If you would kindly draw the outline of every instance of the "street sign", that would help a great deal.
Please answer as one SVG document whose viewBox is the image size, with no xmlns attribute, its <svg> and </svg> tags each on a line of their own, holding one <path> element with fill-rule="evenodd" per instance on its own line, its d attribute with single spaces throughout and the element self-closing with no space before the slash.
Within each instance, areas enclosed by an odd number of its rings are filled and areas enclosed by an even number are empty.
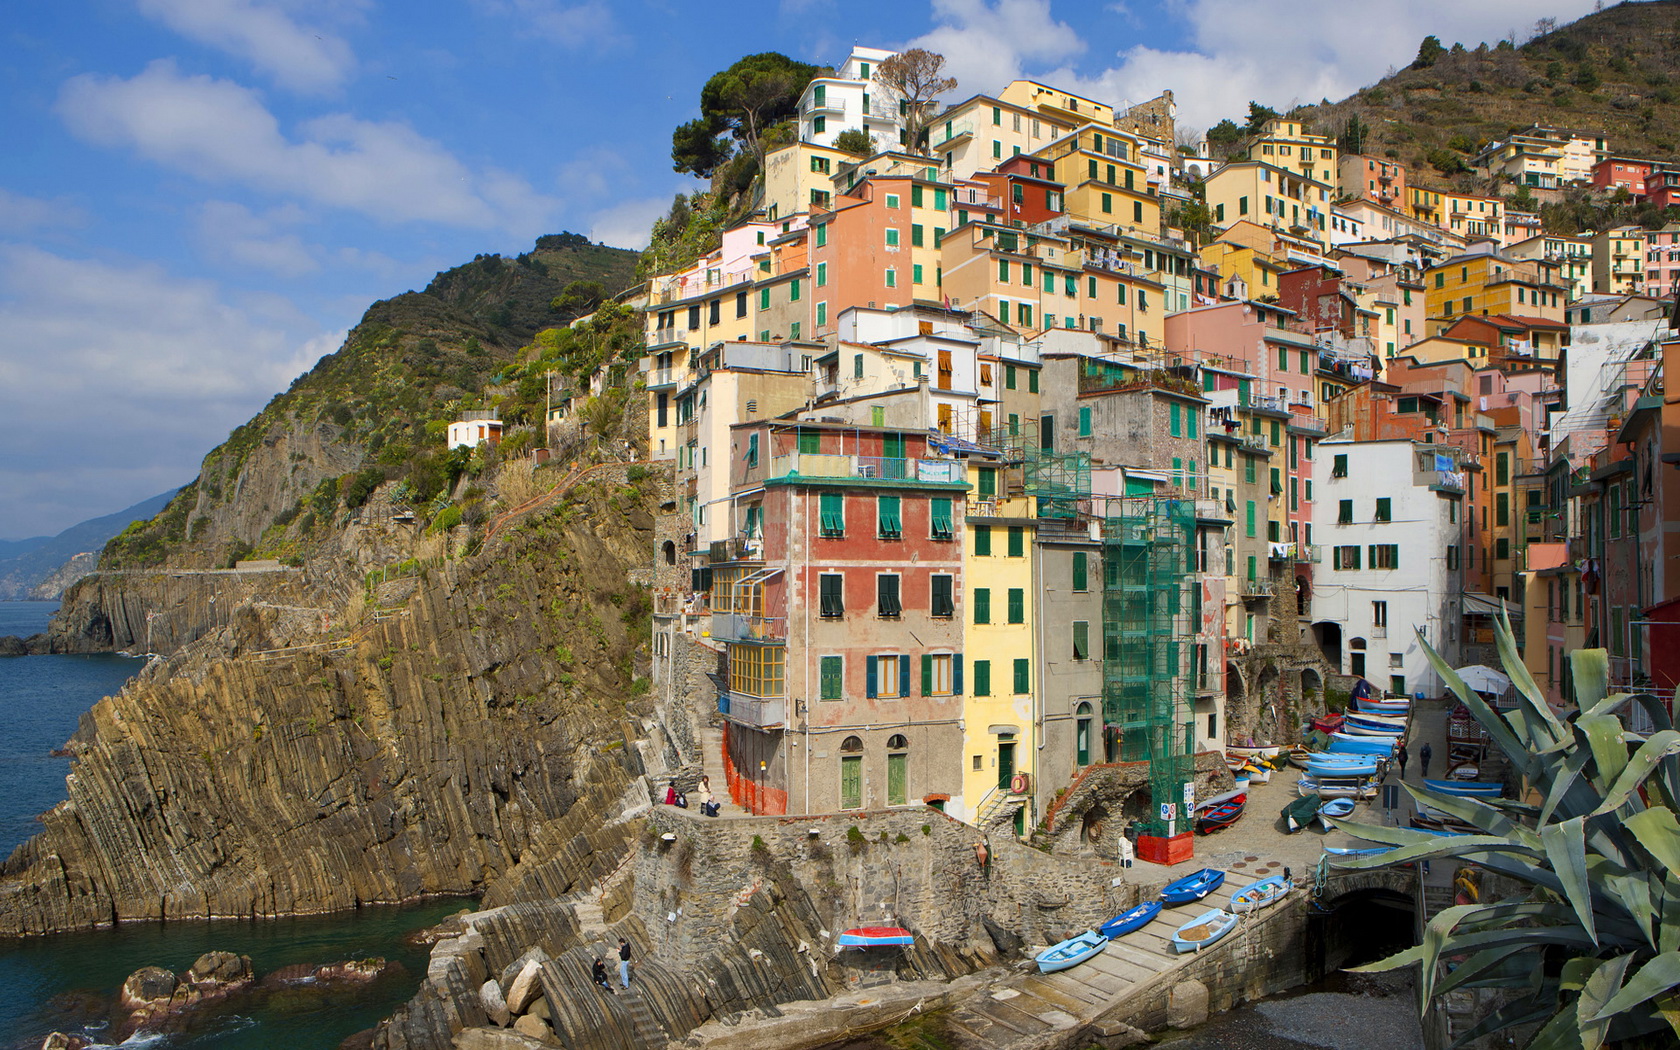
<svg viewBox="0 0 1680 1050">
<path fill-rule="evenodd" d="M 1194 808 L 1195 796 L 1195 787 L 1193 782 L 1187 782 L 1182 786 L 1183 805 L 1188 812 Z"/>
<path fill-rule="evenodd" d="M 1172 821 L 1175 817 L 1176 805 L 1173 803 L 1164 802 L 1160 804 L 1160 819 L 1163 821 Z"/>
</svg>

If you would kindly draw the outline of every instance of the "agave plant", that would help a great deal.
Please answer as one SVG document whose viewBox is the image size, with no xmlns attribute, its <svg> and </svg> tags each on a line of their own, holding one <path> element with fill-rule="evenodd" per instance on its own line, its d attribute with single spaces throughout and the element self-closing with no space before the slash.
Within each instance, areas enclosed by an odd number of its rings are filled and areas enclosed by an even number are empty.
<svg viewBox="0 0 1680 1050">
<path fill-rule="evenodd" d="M 1534 1032 L 1529 1047 L 1595 1050 L 1607 1041 L 1652 1039 L 1651 1045 L 1669 1045 L 1680 1033 L 1680 740 L 1667 708 L 1651 694 L 1608 694 L 1608 656 L 1603 649 L 1577 650 L 1570 655 L 1579 714 L 1563 721 L 1552 711 L 1521 661 L 1509 624 L 1502 617 L 1497 629 L 1499 654 L 1519 696 L 1515 709 L 1502 713 L 1488 706 L 1419 636 L 1429 661 L 1542 801 L 1538 806 L 1516 801 L 1451 796 L 1406 784 L 1413 797 L 1475 828 L 1475 833 L 1448 837 L 1340 820 L 1335 825 L 1364 840 L 1394 847 L 1377 855 L 1334 859 L 1338 868 L 1363 868 L 1452 859 L 1473 863 L 1527 887 L 1510 898 L 1446 908 L 1427 923 L 1421 944 L 1361 969 L 1374 972 L 1420 964 L 1420 1008 L 1452 989 L 1504 988 L 1507 1002 L 1461 1036 L 1459 1043 L 1511 1028 Z M 1615 711 L 1629 701 L 1645 709 L 1656 728 L 1648 735 L 1630 732 Z"/>
</svg>

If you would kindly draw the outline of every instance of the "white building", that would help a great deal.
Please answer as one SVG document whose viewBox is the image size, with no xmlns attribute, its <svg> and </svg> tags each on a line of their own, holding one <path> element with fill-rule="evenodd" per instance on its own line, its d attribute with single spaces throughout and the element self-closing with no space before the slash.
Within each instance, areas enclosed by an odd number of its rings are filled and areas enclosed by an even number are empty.
<svg viewBox="0 0 1680 1050">
<path fill-rule="evenodd" d="M 799 105 L 799 137 L 801 141 L 832 147 L 839 134 L 848 129 L 860 129 L 869 133 L 874 148 L 879 151 L 898 150 L 904 125 L 899 96 L 895 91 L 876 80 L 874 75 L 880 63 L 895 56 L 898 52 L 856 46 L 835 76 L 814 78 L 802 94 Z"/>
<path fill-rule="evenodd" d="M 1463 521 L 1466 485 L 1457 449 L 1405 439 L 1370 441 L 1330 438 L 1320 442 L 1313 462 L 1315 489 L 1313 535 L 1323 549 L 1323 562 L 1314 574 L 1312 602 L 1314 633 L 1328 657 L 1345 674 L 1363 676 L 1379 689 L 1435 695 L 1444 687 L 1419 646 L 1418 631 L 1455 667 L 1459 651 L 1459 603 L 1463 588 Z"/>
<path fill-rule="evenodd" d="M 479 444 L 497 445 L 501 440 L 503 425 L 494 412 L 474 410 L 463 413 L 463 418 L 449 424 L 447 438 L 449 449 L 459 447 L 476 448 Z"/>
<path fill-rule="evenodd" d="M 1339 206 L 1332 206 L 1329 234 L 1332 247 L 1340 247 L 1346 244 L 1362 242 L 1367 239 L 1365 232 L 1365 219 L 1349 213 Z"/>
</svg>

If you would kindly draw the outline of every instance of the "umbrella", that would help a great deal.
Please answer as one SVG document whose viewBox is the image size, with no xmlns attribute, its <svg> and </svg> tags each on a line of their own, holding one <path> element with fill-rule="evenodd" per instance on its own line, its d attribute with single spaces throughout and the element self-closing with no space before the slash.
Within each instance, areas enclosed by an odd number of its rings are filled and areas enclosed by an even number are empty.
<svg viewBox="0 0 1680 1050">
<path fill-rule="evenodd" d="M 1458 674 L 1470 688 L 1479 693 L 1502 694 L 1511 687 L 1511 679 L 1504 674 L 1486 666 L 1478 664 L 1457 669 Z"/>
</svg>

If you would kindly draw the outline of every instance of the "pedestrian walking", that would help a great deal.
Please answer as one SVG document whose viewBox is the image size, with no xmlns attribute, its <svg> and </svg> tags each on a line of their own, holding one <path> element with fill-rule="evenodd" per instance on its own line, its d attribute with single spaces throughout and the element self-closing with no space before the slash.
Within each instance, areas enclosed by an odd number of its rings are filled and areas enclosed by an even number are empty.
<svg viewBox="0 0 1680 1050">
<path fill-rule="evenodd" d="M 1420 750 L 1421 769 L 1423 777 L 1427 778 L 1430 763 L 1432 755 L 1432 749 L 1430 744 L 1426 742 Z"/>
<path fill-rule="evenodd" d="M 619 941 L 619 966 L 621 981 L 624 988 L 628 989 L 630 985 L 630 975 L 631 947 L 627 939 L 621 937 Z"/>
<path fill-rule="evenodd" d="M 1402 780 L 1406 774 L 1406 768 L 1409 756 L 1406 745 L 1402 744 L 1398 747 L 1396 756 Z"/>
</svg>

